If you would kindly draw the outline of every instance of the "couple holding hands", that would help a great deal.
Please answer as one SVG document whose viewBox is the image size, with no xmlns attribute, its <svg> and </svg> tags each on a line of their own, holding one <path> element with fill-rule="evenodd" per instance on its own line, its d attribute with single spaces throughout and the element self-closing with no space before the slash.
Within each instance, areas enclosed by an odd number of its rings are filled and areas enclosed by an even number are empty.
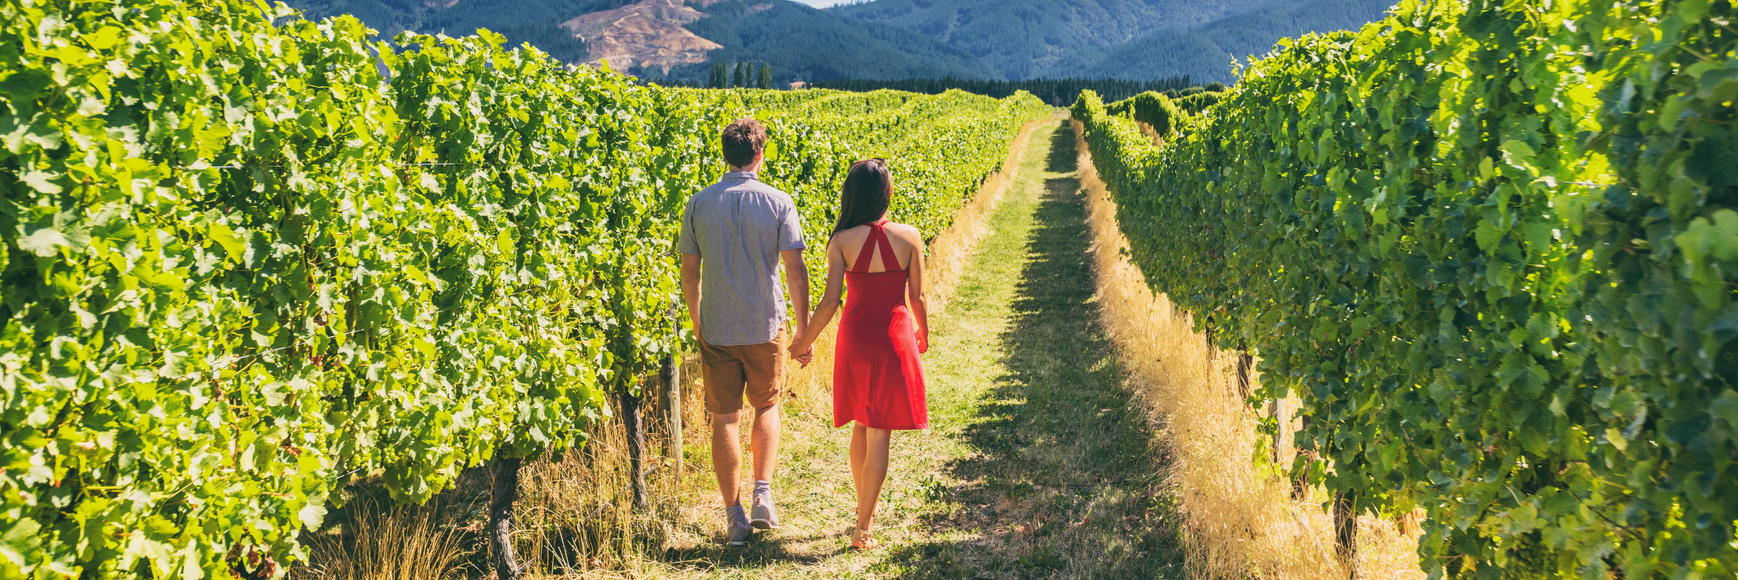
<svg viewBox="0 0 1738 580">
<path fill-rule="evenodd" d="M 812 360 L 813 345 L 837 313 L 840 317 L 833 368 L 834 427 L 852 423 L 851 468 L 858 501 L 856 526 L 850 544 L 853 549 L 875 549 L 870 527 L 887 470 L 891 431 L 922 429 L 928 425 L 924 381 L 919 355 L 927 350 L 928 327 L 923 288 L 923 242 L 917 228 L 887 221 L 893 182 L 883 159 L 854 162 L 844 182 L 837 222 L 827 243 L 828 273 L 825 293 L 810 316 L 802 224 L 791 196 L 758 180 L 766 136 L 764 126 L 751 118 L 732 122 L 722 133 L 723 152 L 730 169 L 719 182 L 691 196 L 684 211 L 678 243 L 681 256 L 681 290 L 701 347 L 706 409 L 711 417 L 712 462 L 726 510 L 726 543 L 744 546 L 754 529 L 777 529 L 778 521 L 771 485 L 779 445 L 783 371 L 787 355 L 805 366 Z M 751 433 L 754 483 L 748 510 L 741 502 L 739 428 L 745 394 L 754 415 Z M 787 308 L 776 274 L 782 261 L 799 332 L 786 343 Z M 841 311 L 842 290 L 850 291 Z"/>
</svg>

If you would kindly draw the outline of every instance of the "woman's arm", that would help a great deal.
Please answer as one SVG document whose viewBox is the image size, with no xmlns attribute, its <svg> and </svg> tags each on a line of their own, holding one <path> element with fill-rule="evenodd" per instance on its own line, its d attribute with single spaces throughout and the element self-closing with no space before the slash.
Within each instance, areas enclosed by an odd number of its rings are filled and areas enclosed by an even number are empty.
<svg viewBox="0 0 1738 580">
<path fill-rule="evenodd" d="M 924 270 L 923 243 L 920 235 L 913 227 L 913 234 L 909 238 L 913 248 L 910 262 L 907 287 L 909 307 L 917 322 L 917 339 L 919 353 L 928 352 L 928 333 L 927 310 L 924 291 Z"/>
<path fill-rule="evenodd" d="M 829 240 L 827 247 L 828 275 L 824 292 L 802 333 L 791 344 L 789 348 L 792 357 L 796 358 L 806 366 L 808 357 L 812 354 L 812 346 L 836 314 L 840 306 L 843 289 L 843 279 L 846 268 L 842 252 L 835 244 L 833 240 Z"/>
</svg>

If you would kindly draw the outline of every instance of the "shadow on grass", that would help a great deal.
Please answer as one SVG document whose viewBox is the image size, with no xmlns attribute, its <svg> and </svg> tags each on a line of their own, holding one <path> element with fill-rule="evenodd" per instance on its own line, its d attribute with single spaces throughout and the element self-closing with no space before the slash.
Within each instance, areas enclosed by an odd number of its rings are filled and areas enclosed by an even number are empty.
<svg viewBox="0 0 1738 580">
<path fill-rule="evenodd" d="M 1053 173 L 1074 173 L 1077 168 L 1077 150 L 1074 136 L 1067 123 L 1061 123 L 1055 127 L 1050 139 L 1051 145 L 1045 164 L 1045 171 Z M 1084 228 L 1080 228 L 1080 241 L 1086 240 Z M 1053 183 L 1046 182 L 1051 192 L 1055 192 Z M 1077 180 L 1069 178 L 1067 182 L 1077 185 Z M 1064 180 L 1050 180 L 1054 182 Z M 1084 212 L 1081 219 L 1084 220 Z"/>
<path fill-rule="evenodd" d="M 1086 214 L 1076 178 L 1049 178 L 1026 243 L 1031 260 L 1019 275 L 1010 328 L 1001 335 L 1006 374 L 997 378 L 974 424 L 963 433 L 973 451 L 946 467 L 960 485 L 933 493 L 934 512 L 925 523 L 941 536 L 970 537 L 960 541 L 922 543 L 890 551 L 879 571 L 899 578 L 1182 578 L 1181 528 L 1162 481 L 1166 458 L 1131 393 L 1122 386 L 1127 377 L 1099 320 L 1085 221 Z M 1053 173 L 1073 173 L 1077 157 L 1072 133 L 1065 124 L 1054 134 L 1047 169 Z"/>
<path fill-rule="evenodd" d="M 728 547 L 722 544 L 722 534 L 716 534 L 706 542 L 686 549 L 669 549 L 662 554 L 661 560 L 674 565 L 693 564 L 702 569 L 720 569 L 725 568 L 754 569 L 779 564 L 794 564 L 799 565 L 816 564 L 833 557 L 848 553 L 842 544 L 837 550 L 826 553 L 816 553 L 809 551 L 794 551 L 789 548 L 825 538 L 835 538 L 848 535 L 847 530 L 826 530 L 806 535 L 761 537 L 765 533 L 759 534 L 745 547 Z"/>
</svg>

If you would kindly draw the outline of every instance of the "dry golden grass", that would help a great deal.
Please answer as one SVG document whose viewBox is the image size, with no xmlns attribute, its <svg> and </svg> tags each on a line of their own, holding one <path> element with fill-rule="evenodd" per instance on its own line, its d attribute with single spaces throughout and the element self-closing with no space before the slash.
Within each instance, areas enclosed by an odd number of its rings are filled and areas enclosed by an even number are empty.
<svg viewBox="0 0 1738 580">
<path fill-rule="evenodd" d="M 1141 132 L 1152 140 L 1156 146 L 1163 143 L 1163 139 L 1153 127 L 1153 126 L 1147 123 L 1137 121 L 1136 124 Z"/>
<path fill-rule="evenodd" d="M 1141 387 L 1138 395 L 1149 405 L 1154 423 L 1167 432 L 1174 454 L 1173 480 L 1183 518 L 1191 575 L 1198 578 L 1345 579 L 1348 572 L 1336 558 L 1332 518 L 1322 507 L 1326 492 L 1313 488 L 1304 500 L 1292 500 L 1289 484 L 1271 468 L 1258 467 L 1251 460 L 1258 448 L 1257 416 L 1238 395 L 1233 355 L 1210 348 L 1187 314 L 1178 312 L 1165 296 L 1152 294 L 1139 270 L 1123 255 L 1128 243 L 1116 224 L 1116 207 L 1093 168 L 1084 143 L 1080 142 L 1080 178 L 1087 200 L 1104 325 Z M 1358 561 L 1360 579 L 1423 578 L 1415 554 L 1418 526 L 1409 522 L 1404 533 L 1395 522 L 1368 516 L 1359 518 Z M 1293 457 L 1284 454 L 1279 459 L 1287 465 Z M 1073 123 L 1079 141 L 1081 125 Z"/>
<path fill-rule="evenodd" d="M 528 573 L 535 575 L 568 575 L 594 569 L 632 569 L 649 551 L 662 550 L 688 497 L 680 493 L 680 482 L 666 473 L 674 466 L 657 447 L 648 449 L 648 494 L 651 504 L 641 511 L 633 507 L 630 483 L 631 472 L 625 431 L 619 419 L 613 419 L 593 429 L 593 439 L 581 449 L 527 463 L 521 474 L 521 497 L 515 512 L 519 556 Z M 647 408 L 647 419 L 658 417 L 658 409 Z M 648 444 L 656 443 L 659 438 L 649 433 Z"/>
<path fill-rule="evenodd" d="M 438 506 L 397 505 L 388 508 L 373 500 L 360 500 L 360 505 L 349 506 L 351 518 L 337 534 L 317 534 L 308 542 L 314 566 L 293 569 L 292 576 L 313 580 L 444 580 L 462 577 L 461 565 L 468 554 L 461 531 L 442 526 Z"/>
</svg>

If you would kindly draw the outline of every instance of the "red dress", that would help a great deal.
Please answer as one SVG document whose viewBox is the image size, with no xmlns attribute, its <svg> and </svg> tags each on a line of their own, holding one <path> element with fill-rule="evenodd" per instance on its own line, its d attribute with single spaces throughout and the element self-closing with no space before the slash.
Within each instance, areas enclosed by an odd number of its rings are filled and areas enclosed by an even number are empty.
<svg viewBox="0 0 1738 580">
<path fill-rule="evenodd" d="M 925 387 L 915 332 L 915 322 L 906 303 L 907 268 L 881 272 L 847 271 L 845 275 L 847 292 L 838 333 L 834 363 L 833 391 L 835 428 L 853 421 L 870 428 L 897 430 L 923 429 L 928 426 Z M 886 219 L 870 224 L 871 231 L 855 263 L 857 268 L 867 270 L 876 249 L 880 250 L 884 264 L 890 267 L 899 264 L 883 229 Z"/>
</svg>

